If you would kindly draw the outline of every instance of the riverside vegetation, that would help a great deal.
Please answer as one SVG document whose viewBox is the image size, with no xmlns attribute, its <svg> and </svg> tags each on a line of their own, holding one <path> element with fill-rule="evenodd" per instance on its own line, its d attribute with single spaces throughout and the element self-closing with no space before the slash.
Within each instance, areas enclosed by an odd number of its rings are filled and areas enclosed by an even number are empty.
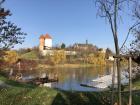
<svg viewBox="0 0 140 105">
<path fill-rule="evenodd" d="M 21 28 L 19 28 L 14 24 L 8 21 L 7 20 L 7 16 L 11 16 L 11 15 L 10 11 L 2 7 L 1 9 L 0 7 L 0 16 L 2 20 L 1 30 L 1 36 L 0 44 L 3 46 L 0 46 L 0 70 L 2 70 L 6 73 L 6 68 L 8 70 L 12 68 L 15 69 L 15 66 L 20 60 L 21 62 L 22 69 L 26 69 L 28 70 L 32 68 L 44 67 L 44 65 L 55 65 L 68 63 L 69 64 L 86 64 L 88 63 L 94 65 L 105 65 L 106 63 L 104 56 L 100 55 L 98 52 L 90 53 L 86 51 L 85 53 L 79 53 L 78 56 L 72 56 L 66 57 L 63 52 L 60 54 L 57 53 L 52 56 L 46 56 L 45 58 L 39 55 L 38 56 L 38 52 L 32 50 L 28 52 L 20 54 L 16 54 L 18 53 L 14 51 L 3 51 L 3 49 L 6 50 L 13 47 L 16 44 L 21 44 L 24 40 L 25 33 L 21 32 Z M 59 91 L 55 89 L 46 88 L 42 87 L 38 87 L 33 85 L 20 83 L 10 80 L 6 78 L 2 72 L 0 75 L 0 105 L 110 105 L 111 101 L 110 100 L 111 93 L 109 92 L 99 92 L 101 93 L 95 92 L 76 92 L 70 93 L 72 92 Z M 133 91 L 133 104 L 136 105 L 140 105 L 139 98 L 140 100 L 140 95 L 139 91 L 135 91 L 134 93 Z M 128 92 L 123 94 L 123 105 L 129 104 L 128 103 Z M 140 20 L 139 17 L 140 16 L 139 9 L 139 4 L 137 8 L 133 10 L 136 10 L 134 15 L 132 16 L 136 15 L 137 20 Z M 136 50 L 138 49 L 138 53 L 139 51 L 139 41 L 136 40 L 134 45 L 137 45 Z M 136 83 L 136 85 L 139 89 L 140 84 L 139 81 L 134 81 L 134 87 Z M 138 37 L 139 35 L 139 26 L 134 32 Z M 0 4 L 4 4 L 2 3 L 6 0 L 0 0 Z M 65 47 L 63 44 L 63 48 Z M 140 39 L 139 36 L 138 39 Z"/>
<path fill-rule="evenodd" d="M 97 66 L 105 66 L 107 64 L 111 64 L 113 63 L 105 59 L 109 58 L 107 57 L 113 54 L 110 49 L 109 52 L 102 52 L 102 49 L 98 49 L 94 51 L 87 51 L 83 50 L 77 51 L 77 54 L 75 55 L 66 55 L 64 51 L 66 50 L 64 49 L 54 49 L 54 53 L 55 54 L 51 55 L 42 56 L 39 51 L 37 47 L 35 47 L 31 49 L 21 49 L 17 51 L 7 51 L 3 52 L 5 53 L 3 57 L 0 58 L 1 59 L 1 63 L 0 65 L 3 66 L 4 64 L 8 65 L 7 68 L 15 68 L 17 61 L 18 63 L 20 58 L 22 68 L 23 66 L 23 69 L 29 69 L 28 65 L 30 62 L 30 68 L 35 69 L 41 68 L 56 67 L 74 67 Z M 126 60 L 122 60 L 124 61 L 125 64 L 126 62 Z"/>
<path fill-rule="evenodd" d="M 55 89 L 48 88 L 44 87 L 39 87 L 35 85 L 20 83 L 7 79 L 9 78 L 4 76 L 5 72 L 2 74 L 1 72 L 0 77 L 0 81 L 3 81 L 6 85 L 7 83 L 8 87 L 2 87 L 1 85 L 0 92 L 1 90 L 0 99 L 0 105 L 109 105 L 111 104 L 111 100 L 110 95 L 111 97 L 111 91 L 97 92 L 80 92 L 72 91 L 74 92 L 63 91 Z M 59 54 L 58 54 L 56 58 L 59 59 L 60 59 L 64 62 L 60 62 L 55 64 L 54 63 L 52 64 L 46 60 L 46 59 L 50 60 L 51 59 L 47 56 L 43 58 L 38 58 L 41 56 L 38 56 L 37 52 L 33 50 L 23 54 L 20 54 L 15 51 L 6 51 L 6 56 L 3 57 L 5 58 L 0 58 L 4 60 L 7 66 L 2 68 L 8 69 L 7 67 L 12 68 L 10 67 L 14 68 L 13 64 L 16 63 L 19 57 L 22 63 L 21 65 L 23 69 L 29 69 L 34 67 L 36 68 L 40 67 L 44 68 L 46 64 L 47 65 L 50 65 L 50 67 L 56 66 L 57 67 L 61 67 L 62 65 L 66 65 L 67 59 L 68 58 L 64 57 L 57 58 Z M 139 105 L 140 103 L 139 101 L 140 97 L 140 92 L 138 91 L 134 91 L 133 94 L 133 104 L 135 105 Z M 128 95 L 129 93 L 127 91 L 128 88 L 126 86 L 125 91 L 126 92 L 122 92 L 123 98 L 123 105 L 127 105 L 128 103 Z M 133 82 L 133 88 L 138 89 L 140 89 L 140 81 L 138 78 L 137 80 Z M 89 53 L 89 57 L 91 61 L 91 63 L 88 62 L 89 58 L 87 61 L 82 61 L 83 59 L 81 60 L 82 64 L 87 63 L 89 63 L 86 65 L 94 65 L 94 63 L 92 63 L 91 55 Z M 73 64 L 73 67 L 76 64 L 79 66 L 80 64 L 79 65 L 76 63 L 71 63 L 71 65 Z M 99 52 L 100 58 L 104 61 L 102 56 L 101 56 Z M 124 60 L 122 61 L 126 63 L 126 60 Z M 95 58 L 98 59 L 98 58 L 99 57 Z M 52 59 L 51 57 L 52 61 L 54 58 Z M 30 67 L 27 66 L 30 65 Z M 114 98 L 117 99 L 117 97 Z M 63 52 L 62 55 L 64 54 Z M 15 59 L 10 59 L 13 58 Z M 73 57 L 73 59 L 72 62 L 74 59 Z M 58 59 L 57 62 L 59 61 Z"/>
<path fill-rule="evenodd" d="M 8 79 L 1 75 L 0 76 L 0 81 L 4 81 L 4 82 L 12 87 L 8 88 L 1 88 L 0 91 L 1 92 L 0 97 L 0 105 L 109 105 L 111 104 L 111 100 L 110 95 L 111 97 L 111 93 L 110 91 L 100 92 L 72 92 L 62 91 L 60 90 L 43 87 L 38 87 L 34 85 L 26 84 L 19 83 Z M 133 104 L 135 105 L 139 105 L 140 103 L 139 101 L 140 97 L 140 92 L 136 91 L 134 92 L 133 93 Z M 123 92 L 123 105 L 127 105 L 128 103 L 128 92 Z M 116 96 L 115 99 L 117 98 Z"/>
</svg>

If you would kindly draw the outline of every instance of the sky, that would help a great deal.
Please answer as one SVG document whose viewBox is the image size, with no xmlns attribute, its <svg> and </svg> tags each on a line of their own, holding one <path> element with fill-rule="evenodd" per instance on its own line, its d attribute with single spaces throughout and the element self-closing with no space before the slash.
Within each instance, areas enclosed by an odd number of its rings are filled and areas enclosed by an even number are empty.
<svg viewBox="0 0 140 105">
<path fill-rule="evenodd" d="M 6 0 L 6 1 L 3 5 L 3 7 L 10 10 L 12 14 L 8 19 L 14 23 L 19 27 L 21 27 L 23 32 L 27 33 L 27 35 L 25 41 L 22 45 L 17 45 L 16 44 L 15 49 L 24 48 L 30 48 L 34 46 L 38 46 L 39 44 L 39 39 L 40 35 L 48 33 L 53 39 L 53 46 L 54 46 L 61 43 L 65 43 L 67 47 L 68 46 L 71 45 L 75 43 L 85 43 L 87 39 L 89 41 L 88 42 L 99 47 L 100 48 L 106 48 L 108 47 L 114 50 L 114 44 L 113 37 L 111 31 L 110 26 L 106 20 L 97 16 L 97 8 L 95 4 L 94 0 Z M 131 20 L 127 18 L 127 14 L 123 14 L 125 17 L 122 23 L 120 21 L 119 28 L 119 43 L 121 47 L 121 45 L 128 31 L 128 27 L 130 26 L 131 22 L 130 23 Z"/>
</svg>

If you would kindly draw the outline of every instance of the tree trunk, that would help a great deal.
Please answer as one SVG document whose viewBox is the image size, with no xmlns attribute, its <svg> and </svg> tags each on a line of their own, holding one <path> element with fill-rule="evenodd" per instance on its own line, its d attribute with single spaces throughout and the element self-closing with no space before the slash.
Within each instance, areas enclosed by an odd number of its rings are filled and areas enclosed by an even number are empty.
<svg viewBox="0 0 140 105">
<path fill-rule="evenodd" d="M 115 45 L 116 55 L 119 56 L 120 54 L 118 42 L 117 31 L 117 12 L 118 0 L 115 0 L 114 11 L 115 12 L 114 15 L 114 41 Z M 120 60 L 121 59 L 117 58 L 117 72 L 118 86 L 118 105 L 121 105 L 121 79 L 120 74 L 121 76 L 120 72 L 121 74 L 120 67 Z"/>
<path fill-rule="evenodd" d="M 132 105 L 132 66 L 131 68 L 132 64 L 131 65 L 132 61 L 131 57 L 129 57 L 129 58 L 129 105 Z"/>
</svg>

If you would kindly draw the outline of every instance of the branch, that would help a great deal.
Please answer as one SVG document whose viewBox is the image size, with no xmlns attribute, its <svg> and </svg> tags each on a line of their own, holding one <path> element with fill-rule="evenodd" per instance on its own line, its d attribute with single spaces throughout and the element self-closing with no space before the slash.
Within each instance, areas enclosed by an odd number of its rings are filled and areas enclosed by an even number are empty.
<svg viewBox="0 0 140 105">
<path fill-rule="evenodd" d="M 115 35 L 113 25 L 111 14 L 109 12 L 106 8 L 104 4 L 102 4 L 106 13 L 109 20 L 109 22 L 111 26 L 111 30 L 113 34 L 113 37 Z"/>
<path fill-rule="evenodd" d="M 120 52 L 121 50 L 124 46 L 129 36 L 132 29 L 133 29 L 140 24 L 140 22 L 139 22 L 135 24 L 131 27 L 130 27 L 126 37 L 121 47 L 120 48 Z"/>
<path fill-rule="evenodd" d="M 0 2 L 0 6 L 4 1 L 6 0 L 1 0 Z"/>
</svg>

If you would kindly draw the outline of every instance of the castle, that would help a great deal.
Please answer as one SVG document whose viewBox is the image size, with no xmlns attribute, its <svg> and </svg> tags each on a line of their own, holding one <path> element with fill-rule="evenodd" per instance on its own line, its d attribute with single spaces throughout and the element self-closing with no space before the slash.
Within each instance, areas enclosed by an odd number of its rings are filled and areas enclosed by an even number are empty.
<svg viewBox="0 0 140 105">
<path fill-rule="evenodd" d="M 52 48 L 52 37 L 48 34 L 44 34 L 46 35 L 41 35 L 39 38 L 40 42 L 39 46 L 39 50 L 43 56 L 48 55 L 53 55 L 55 50 L 53 49 Z M 65 51 L 65 54 L 68 55 L 76 55 L 76 52 L 74 51 Z M 58 51 L 59 51 L 59 50 L 58 49 Z"/>
<path fill-rule="evenodd" d="M 52 39 L 50 35 L 48 34 L 44 35 L 41 35 L 39 39 L 40 39 L 39 50 L 41 51 L 46 50 L 50 50 L 52 47 Z"/>
</svg>

